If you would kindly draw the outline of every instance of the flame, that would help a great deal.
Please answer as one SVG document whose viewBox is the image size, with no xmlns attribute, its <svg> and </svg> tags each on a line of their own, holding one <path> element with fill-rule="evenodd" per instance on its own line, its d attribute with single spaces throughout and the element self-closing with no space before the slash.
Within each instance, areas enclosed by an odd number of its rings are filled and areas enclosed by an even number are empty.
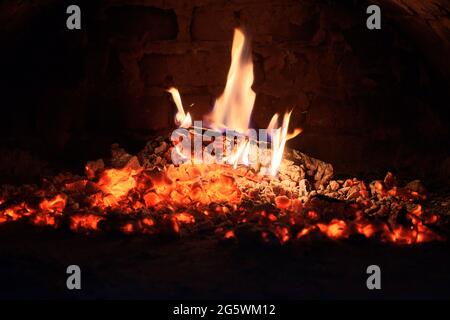
<svg viewBox="0 0 450 320">
<path fill-rule="evenodd" d="M 272 156 L 270 168 L 270 175 L 276 175 L 279 166 L 280 166 L 285 146 L 288 127 L 291 112 L 285 114 L 283 120 L 282 127 L 277 129 L 272 130 Z M 274 125 L 272 121 L 279 116 L 273 118 L 269 126 Z"/>
<path fill-rule="evenodd" d="M 294 138 L 302 132 L 301 128 L 296 128 L 293 133 L 288 133 L 288 129 L 290 118 L 292 111 L 291 111 L 284 114 L 283 121 L 281 127 L 277 128 L 279 116 L 277 113 L 273 116 L 267 128 L 267 130 L 270 135 L 272 139 L 272 156 L 270 165 L 270 169 L 269 173 L 273 176 L 277 174 L 279 167 L 281 163 L 284 152 L 285 146 L 287 141 Z"/>
<path fill-rule="evenodd" d="M 242 133 L 245 133 L 248 128 L 256 96 L 256 94 L 251 88 L 254 79 L 253 70 L 252 54 L 249 42 L 241 29 L 235 29 L 234 34 L 231 55 L 231 63 L 228 74 L 225 88 L 223 93 L 216 101 L 212 112 L 210 116 L 212 120 L 212 128 L 219 129 L 230 128 Z"/>
<path fill-rule="evenodd" d="M 233 168 L 236 169 L 239 163 L 241 163 L 245 165 L 249 165 L 249 160 L 250 144 L 247 140 L 243 142 L 234 146 L 234 149 L 230 156 L 224 158 L 224 161 L 229 164 L 233 165 Z"/>
<path fill-rule="evenodd" d="M 167 90 L 170 94 L 171 94 L 176 106 L 178 111 L 176 114 L 175 119 L 175 123 L 180 126 L 179 127 L 183 128 L 187 128 L 191 126 L 192 125 L 192 121 L 191 117 L 189 113 L 185 113 L 182 103 L 181 97 L 179 92 L 177 88 L 172 87 Z"/>
<path fill-rule="evenodd" d="M 206 118 L 211 128 L 215 130 L 221 131 L 228 129 L 245 136 L 249 129 L 249 125 L 256 97 L 256 93 L 251 89 L 254 79 L 252 56 L 249 40 L 241 29 L 235 28 L 234 33 L 231 54 L 231 62 L 227 77 L 225 88 L 221 96 L 216 100 L 212 112 Z M 275 114 L 269 124 L 268 131 L 272 132 L 271 136 L 272 140 L 272 153 L 269 168 L 261 167 L 260 173 L 275 176 L 281 163 L 285 147 L 286 141 L 293 138 L 301 133 L 301 129 L 295 129 L 293 133 L 288 133 L 288 129 L 291 111 L 284 115 L 281 127 L 277 128 L 279 115 Z M 230 154 L 226 154 L 223 160 L 227 163 L 232 165 L 236 170 L 238 163 L 248 166 L 250 162 L 249 158 L 258 159 L 258 155 L 251 154 L 255 152 L 258 153 L 257 147 L 252 149 L 248 139 L 238 139 L 237 145 L 232 147 Z M 175 123 L 182 128 L 187 128 L 192 126 L 192 120 L 189 113 L 185 113 L 179 92 L 176 88 L 172 87 L 167 90 L 172 96 L 178 111 L 175 118 Z M 177 144 L 175 150 L 178 156 L 185 161 L 189 157 L 180 150 Z M 199 160 L 194 156 L 196 161 Z"/>
</svg>

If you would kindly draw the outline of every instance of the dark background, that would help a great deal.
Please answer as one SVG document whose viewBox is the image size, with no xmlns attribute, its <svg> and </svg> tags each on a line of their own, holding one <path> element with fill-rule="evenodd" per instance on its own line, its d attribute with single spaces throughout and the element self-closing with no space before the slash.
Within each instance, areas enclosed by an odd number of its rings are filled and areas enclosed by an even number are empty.
<svg viewBox="0 0 450 320">
<path fill-rule="evenodd" d="M 442 0 L 379 1 L 271 0 L 210 1 L 206 0 L 76 1 L 47 0 L 39 1 L 4 0 L 0 5 L 1 50 L 0 55 L 0 90 L 1 98 L 0 131 L 0 175 L 3 181 L 20 182 L 65 168 L 81 171 L 85 161 L 108 155 L 111 142 L 119 142 L 133 152 L 141 148 L 149 136 L 170 130 L 173 126 L 174 107 L 164 90 L 171 84 L 180 89 L 185 106 L 195 103 L 189 110 L 197 120 L 208 112 L 214 100 L 223 90 L 229 65 L 233 26 L 244 25 L 251 34 L 254 54 L 256 103 L 253 118 L 254 127 L 266 127 L 272 114 L 294 108 L 292 127 L 301 126 L 305 132 L 288 144 L 310 155 L 332 163 L 339 174 L 382 174 L 389 169 L 403 177 L 447 182 L 450 175 L 449 138 L 449 93 L 450 61 L 449 2 Z M 382 30 L 371 31 L 366 28 L 366 6 L 374 2 L 382 7 Z M 66 29 L 66 7 L 71 4 L 79 4 L 82 11 L 82 31 Z"/>
</svg>

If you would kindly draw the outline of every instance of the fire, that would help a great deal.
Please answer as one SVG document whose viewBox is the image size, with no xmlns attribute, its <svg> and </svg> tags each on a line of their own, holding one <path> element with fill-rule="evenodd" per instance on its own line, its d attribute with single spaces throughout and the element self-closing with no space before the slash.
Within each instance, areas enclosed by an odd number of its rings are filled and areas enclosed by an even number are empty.
<svg viewBox="0 0 450 320">
<path fill-rule="evenodd" d="M 175 214 L 175 217 L 177 221 L 181 223 L 190 224 L 195 223 L 195 219 L 192 215 L 188 213 L 182 212 L 183 213 L 179 213 Z"/>
<path fill-rule="evenodd" d="M 344 238 L 348 236 L 347 225 L 345 221 L 334 219 L 327 225 L 328 224 L 317 224 L 317 225 L 322 233 L 326 234 L 328 237 L 333 239 Z"/>
<path fill-rule="evenodd" d="M 231 53 L 231 62 L 224 91 L 215 102 L 212 112 L 205 117 L 210 128 L 221 132 L 228 130 L 238 133 L 240 138 L 224 158 L 225 162 L 236 168 L 240 164 L 249 165 L 251 159 L 258 159 L 258 148 L 251 148 L 251 144 L 247 136 L 256 97 L 256 93 L 252 89 L 254 78 L 252 55 L 249 40 L 241 29 L 235 29 L 234 34 Z M 292 133 L 288 133 L 291 112 L 287 112 L 284 116 L 281 126 L 277 127 L 278 114 L 274 115 L 268 127 L 268 134 L 271 139 L 272 151 L 270 164 L 268 168 L 262 167 L 260 173 L 264 175 L 276 175 L 281 164 L 285 147 L 286 141 L 293 138 L 302 131 L 298 128 Z M 179 92 L 176 88 L 172 87 L 168 91 L 172 96 L 178 111 L 175 118 L 175 123 L 181 128 L 189 128 L 192 124 L 190 113 L 185 113 Z M 184 160 L 190 156 L 177 147 L 175 149 L 179 157 Z"/>
<path fill-rule="evenodd" d="M 189 113 L 185 113 L 182 103 L 181 97 L 178 90 L 176 88 L 172 87 L 167 90 L 170 94 L 171 94 L 178 111 L 176 114 L 175 119 L 175 123 L 180 126 L 179 127 L 183 128 L 187 128 L 191 126 L 192 125 L 192 121 L 191 117 Z"/>
<path fill-rule="evenodd" d="M 110 196 L 108 202 L 104 204 L 106 204 L 106 206 L 110 206 L 114 204 L 119 200 L 125 196 L 132 189 L 136 187 L 136 180 L 132 177 L 139 172 L 140 166 L 137 159 L 133 159 L 133 161 L 128 162 L 127 166 L 122 169 L 109 169 L 103 172 L 97 185 L 101 191 Z"/>
<path fill-rule="evenodd" d="M 228 74 L 225 89 L 223 93 L 216 101 L 211 116 L 211 126 L 215 129 L 221 129 L 230 128 L 242 133 L 247 131 L 250 121 L 251 115 L 256 97 L 256 93 L 251 88 L 254 79 L 253 70 L 252 54 L 249 42 L 241 29 L 235 29 L 234 34 L 231 55 L 231 63 Z"/>
<path fill-rule="evenodd" d="M 41 202 L 39 206 L 42 211 L 45 212 L 56 212 L 61 213 L 65 207 L 66 203 L 66 196 L 63 194 L 59 194 L 54 197 L 54 198 L 49 200 L 45 199 Z"/>
<path fill-rule="evenodd" d="M 242 30 L 235 29 L 231 55 L 231 63 L 224 92 L 216 101 L 209 118 L 209 126 L 220 133 L 227 128 L 239 133 L 237 141 L 223 163 L 191 162 L 175 163 L 159 152 L 150 155 L 168 162 L 147 163 L 140 157 L 125 154 L 126 163 L 111 161 L 112 166 L 105 167 L 103 160 L 89 162 L 82 177 L 69 174 L 62 174 L 44 181 L 42 188 L 35 185 L 12 188 L 3 186 L 0 190 L 0 224 L 24 220 L 39 226 L 66 227 L 73 231 L 90 233 L 106 230 L 119 231 L 125 234 L 160 234 L 178 237 L 206 230 L 205 234 L 210 234 L 212 230 L 234 243 L 247 239 L 259 239 L 265 243 L 275 242 L 283 244 L 295 241 L 308 241 L 317 236 L 335 241 L 351 238 L 372 238 L 380 241 L 404 244 L 414 244 L 444 239 L 433 228 L 439 221 L 439 216 L 431 212 L 423 203 L 427 198 L 425 193 L 398 186 L 392 173 L 383 181 L 374 181 L 367 189 L 364 182 L 355 178 L 319 187 L 308 193 L 306 199 L 292 189 L 300 187 L 300 180 L 286 180 L 289 184 L 294 181 L 294 187 L 283 188 L 282 177 L 276 177 L 282 163 L 286 142 L 300 133 L 300 128 L 288 133 L 291 112 L 273 116 L 267 128 L 271 139 L 271 150 L 268 161 L 260 162 L 261 168 L 255 169 L 250 165 L 258 149 L 249 138 L 249 126 L 256 96 L 251 87 L 253 83 L 253 64 L 249 42 Z M 171 87 L 169 91 L 177 108 L 175 123 L 190 135 L 193 128 L 190 114 L 185 112 L 178 89 Z M 346 189 L 355 190 L 343 201 L 341 197 L 334 200 L 320 192 L 328 188 L 337 191 Z M 181 157 L 187 158 L 186 150 L 180 150 L 178 142 L 168 143 L 161 141 L 169 150 L 177 152 Z"/>
<path fill-rule="evenodd" d="M 362 223 L 364 224 L 357 224 L 357 229 L 359 233 L 364 235 L 367 238 L 373 237 L 376 232 L 376 228 L 371 224 L 366 224 Z"/>
<path fill-rule="evenodd" d="M 236 237 L 234 231 L 232 230 L 230 230 L 226 232 L 224 236 L 225 239 L 231 239 Z"/>
<path fill-rule="evenodd" d="M 78 214 L 71 217 L 70 226 L 71 230 L 77 231 L 78 230 L 86 230 L 84 231 L 93 230 L 98 230 L 98 226 L 99 222 L 103 220 L 104 218 L 94 214 Z"/>
<path fill-rule="evenodd" d="M 301 133 L 301 129 L 296 129 L 293 134 L 288 135 L 288 129 L 291 112 L 289 112 L 284 115 L 282 126 L 279 128 L 275 129 L 276 124 L 278 119 L 278 114 L 275 114 L 269 124 L 268 131 L 273 133 L 271 134 L 272 140 L 272 156 L 270 168 L 270 175 L 275 176 L 281 163 L 283 154 L 285 147 L 286 141 L 296 136 Z"/>
</svg>

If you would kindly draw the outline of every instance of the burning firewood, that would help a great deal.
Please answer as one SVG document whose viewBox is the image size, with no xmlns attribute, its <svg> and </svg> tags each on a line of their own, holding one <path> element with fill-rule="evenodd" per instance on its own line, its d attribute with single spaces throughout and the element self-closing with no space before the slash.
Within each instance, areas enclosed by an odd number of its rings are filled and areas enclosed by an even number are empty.
<svg viewBox="0 0 450 320">
<path fill-rule="evenodd" d="M 333 180 L 333 168 L 331 164 L 313 158 L 299 151 L 286 149 L 286 142 L 301 132 L 298 128 L 289 134 L 288 129 L 291 112 L 286 112 L 281 120 L 276 113 L 267 127 L 268 139 L 261 139 L 248 125 L 256 96 L 251 87 L 253 80 L 253 65 L 247 39 L 241 30 L 236 30 L 233 41 L 232 60 L 224 93 L 217 99 L 206 126 L 193 124 L 190 114 L 184 111 L 179 92 L 174 88 L 169 89 L 178 111 L 175 120 L 179 127 L 175 135 L 151 139 L 137 155 L 129 154 L 117 144 L 112 145 L 110 159 L 88 162 L 82 176 L 67 173 L 44 179 L 41 185 L 0 186 L 0 224 L 23 220 L 38 226 L 60 227 L 83 233 L 106 232 L 160 236 L 176 239 L 194 234 L 208 234 L 228 243 L 254 243 L 283 245 L 288 243 L 318 239 L 342 240 L 358 236 L 385 242 L 412 244 L 445 239 L 438 228 L 446 222 L 437 213 L 426 209 L 425 202 L 428 198 L 425 188 L 418 180 L 402 186 L 391 172 L 383 179 L 368 183 L 356 178 Z M 187 142 L 201 138 L 200 143 L 192 148 Z M 204 143 L 207 133 L 215 137 Z"/>
</svg>

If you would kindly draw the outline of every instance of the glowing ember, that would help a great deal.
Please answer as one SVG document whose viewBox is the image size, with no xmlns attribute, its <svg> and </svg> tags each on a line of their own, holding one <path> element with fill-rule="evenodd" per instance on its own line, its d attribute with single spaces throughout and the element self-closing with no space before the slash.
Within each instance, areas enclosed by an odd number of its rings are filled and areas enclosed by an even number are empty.
<svg viewBox="0 0 450 320">
<path fill-rule="evenodd" d="M 126 167 L 122 169 L 108 169 L 103 172 L 97 185 L 101 191 L 102 191 L 107 195 L 111 195 L 110 201 L 105 205 L 109 206 L 116 202 L 122 198 L 127 195 L 130 190 L 136 187 L 136 180 L 132 177 L 140 170 L 140 166 L 136 159 L 133 159 L 133 162 L 130 161 Z"/>
<path fill-rule="evenodd" d="M 41 202 L 39 206 L 42 211 L 45 212 L 52 212 L 50 213 L 56 212 L 61 213 L 63 210 L 66 204 L 66 196 L 64 195 L 59 194 L 54 197 L 54 198 L 49 200 L 45 199 Z"/>
<path fill-rule="evenodd" d="M 326 234 L 328 237 L 333 239 L 346 238 L 348 235 L 347 229 L 347 225 L 344 221 L 335 219 L 333 219 L 328 225 L 320 223 L 318 224 L 317 225 L 322 233 Z"/>
<path fill-rule="evenodd" d="M 242 190 L 247 182 L 260 183 L 254 176 L 227 165 L 211 164 L 185 164 L 178 166 L 171 165 L 150 169 L 141 166 L 134 156 L 121 168 L 107 168 L 87 172 L 92 178 L 56 176 L 49 189 L 27 188 L 24 194 L 3 192 L 0 214 L 0 224 L 24 219 L 36 225 L 58 227 L 66 220 L 71 230 L 79 232 L 98 232 L 104 229 L 117 230 L 126 234 L 141 233 L 147 234 L 162 233 L 179 235 L 183 228 L 194 228 L 208 221 L 214 226 L 215 221 L 228 221 L 226 229 L 218 230 L 223 239 L 234 239 L 239 241 L 240 237 L 236 230 L 242 223 L 261 227 L 260 236 L 263 242 L 270 242 L 276 239 L 282 244 L 294 241 L 310 240 L 320 234 L 332 240 L 346 239 L 355 235 L 402 244 L 411 244 L 444 239 L 429 228 L 439 221 L 438 216 L 425 211 L 422 204 L 410 205 L 422 199 L 409 190 L 395 186 L 396 196 L 382 182 L 375 182 L 370 192 L 364 189 L 364 183 L 354 179 L 346 181 L 341 185 L 357 187 L 360 192 L 359 197 L 349 207 L 345 202 L 322 203 L 314 197 L 304 203 L 295 197 L 284 195 L 275 196 L 272 201 L 266 202 L 263 209 L 253 204 L 261 196 L 246 194 Z M 380 201 L 389 197 L 393 204 L 389 210 L 380 210 L 380 218 L 364 214 L 373 208 L 371 200 L 378 196 Z M 127 219 L 109 219 L 118 213 Z"/>
<path fill-rule="evenodd" d="M 83 214 L 76 214 L 71 217 L 71 221 L 70 228 L 75 231 L 80 230 L 88 231 L 90 230 L 94 230 L 94 231 L 98 230 L 98 224 L 103 218 L 97 215 L 93 214 L 81 215 Z"/>
</svg>

